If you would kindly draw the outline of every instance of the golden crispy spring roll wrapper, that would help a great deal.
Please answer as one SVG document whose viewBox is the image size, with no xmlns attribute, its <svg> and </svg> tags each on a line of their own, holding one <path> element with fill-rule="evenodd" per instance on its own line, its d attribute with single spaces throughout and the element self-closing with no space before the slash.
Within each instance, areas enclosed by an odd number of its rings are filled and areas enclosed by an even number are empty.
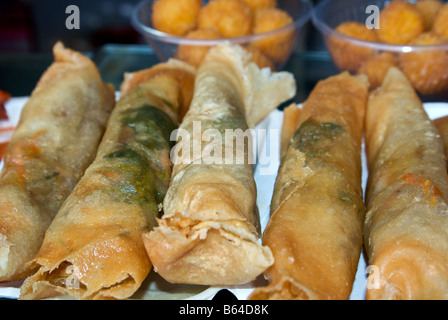
<svg viewBox="0 0 448 320">
<path fill-rule="evenodd" d="M 299 118 L 300 110 L 297 105 L 294 103 L 284 108 L 283 113 L 283 121 L 281 130 L 280 143 L 280 159 L 282 159 L 286 152 L 289 145 L 289 141 L 294 134 L 297 129 L 297 125 Z"/>
<path fill-rule="evenodd" d="M 165 111 L 179 124 L 188 110 L 192 97 L 194 89 L 194 74 L 196 70 L 179 60 L 171 59 L 166 63 L 160 63 L 148 69 L 143 70 L 127 74 L 125 74 L 125 79 L 120 88 L 121 94 L 126 94 L 133 88 L 141 83 L 157 78 L 157 81 L 149 81 L 146 85 L 150 91 L 161 99 L 169 102 L 175 101 L 171 108 Z"/>
<path fill-rule="evenodd" d="M 381 87 L 372 93 L 369 99 L 366 121 L 366 147 L 369 170 L 369 176 L 366 197 L 367 212 L 365 226 L 365 244 L 368 262 L 371 267 L 367 289 L 367 299 L 448 299 L 448 209 L 447 205 L 448 185 L 442 140 L 437 130 L 426 114 L 420 101 L 408 79 L 397 68 L 391 68 L 388 73 Z"/>
<path fill-rule="evenodd" d="M 444 116 L 433 120 L 433 122 L 441 136 L 444 149 L 445 158 L 447 163 L 447 168 L 448 166 L 448 116 Z"/>
<path fill-rule="evenodd" d="M 300 110 L 294 104 L 284 110 L 284 126 L 282 132 L 291 134 L 276 180 L 271 205 L 271 217 L 263 235 L 263 244 L 271 248 L 275 262 L 265 273 L 269 282 L 268 286 L 256 288 L 248 298 L 253 299 L 305 299 L 310 300 L 325 299 L 347 299 L 351 292 L 362 247 L 362 229 L 365 210 L 363 202 L 361 152 L 361 145 L 363 134 L 363 123 L 368 94 L 368 82 L 364 76 L 352 76 L 346 72 L 321 81 L 316 86 Z M 297 119 L 293 131 L 290 118 Z"/>
<path fill-rule="evenodd" d="M 39 267 L 38 271 L 24 282 L 21 291 L 21 299 L 40 299 L 62 294 L 72 296 L 78 299 L 124 299 L 130 297 L 139 287 L 150 271 L 151 265 L 142 241 L 141 234 L 155 226 L 162 201 L 168 187 L 171 171 L 171 163 L 169 157 L 171 145 L 170 134 L 178 125 L 178 113 L 186 107 L 182 105 L 191 102 L 183 98 L 189 95 L 183 90 L 193 90 L 195 69 L 174 59 L 149 69 L 126 75 L 120 98 L 111 116 L 96 158 L 74 190 L 64 203 L 47 232 L 43 245 L 33 263 Z"/>
<path fill-rule="evenodd" d="M 0 281 L 10 281 L 25 277 L 30 271 L 27 264 L 37 253 L 42 243 L 45 232 L 62 203 L 72 190 L 94 158 L 108 119 L 115 103 L 115 96 L 113 87 L 104 83 L 94 63 L 84 55 L 66 48 L 58 42 L 53 49 L 55 61 L 44 73 L 23 109 L 20 120 L 4 157 L 4 166 L 0 180 Z"/>
<path fill-rule="evenodd" d="M 266 114 L 277 107 L 280 102 L 290 98 L 295 94 L 293 76 L 286 73 L 276 74 L 266 73 L 248 61 L 245 51 L 240 47 L 223 44 L 211 50 L 198 70 L 192 104 L 179 128 L 193 139 L 184 143 L 190 147 L 192 158 L 182 162 L 179 150 L 175 151 L 172 180 L 163 205 L 164 215 L 158 222 L 158 227 L 143 236 L 144 243 L 156 271 L 169 282 L 208 285 L 230 285 L 244 283 L 252 280 L 264 271 L 273 261 L 269 248 L 262 246 L 259 241 L 260 225 L 256 202 L 256 187 L 253 174 L 253 165 L 248 161 L 250 148 L 247 142 L 250 136 L 238 147 L 234 148 L 233 140 L 226 142 L 224 136 L 225 130 L 239 130 L 243 132 L 260 120 L 260 114 Z M 195 134 L 195 128 L 200 124 L 203 135 L 207 130 L 214 130 L 208 138 Z M 192 149 L 201 142 L 199 155 Z M 275 97 L 271 97 L 273 88 L 280 88 Z M 230 158 L 230 162 L 225 160 L 226 148 Z M 243 158 L 237 156 L 240 151 Z"/>
</svg>

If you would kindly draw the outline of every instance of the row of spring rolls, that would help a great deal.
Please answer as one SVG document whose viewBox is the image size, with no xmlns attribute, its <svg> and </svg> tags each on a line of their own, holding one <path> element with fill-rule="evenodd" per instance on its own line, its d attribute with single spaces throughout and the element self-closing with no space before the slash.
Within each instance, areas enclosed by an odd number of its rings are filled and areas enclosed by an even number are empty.
<svg viewBox="0 0 448 320">
<path fill-rule="evenodd" d="M 94 160 L 76 186 L 64 202 L 47 230 L 39 251 L 30 264 L 37 271 L 25 280 L 21 288 L 21 299 L 40 299 L 64 294 L 80 299 L 125 299 L 135 293 L 152 268 L 141 239 L 142 233 L 154 227 L 160 210 L 159 206 L 166 192 L 170 178 L 170 136 L 180 120 L 180 116 L 191 99 L 195 70 L 189 66 L 172 60 L 153 68 L 126 75 L 120 91 L 120 97 L 108 121 L 108 125 Z"/>
<path fill-rule="evenodd" d="M 70 294 L 77 298 L 123 298 L 132 293 L 141 283 L 150 269 L 150 263 L 140 237 L 141 233 L 154 225 L 159 203 L 167 188 L 170 172 L 169 156 L 170 134 L 191 99 L 194 82 L 194 69 L 186 65 L 170 62 L 127 76 L 123 84 L 120 101 L 115 106 L 115 91 L 112 86 L 104 83 L 94 63 L 84 55 L 64 47 L 62 43 L 57 43 L 54 48 L 55 61 L 44 74 L 23 109 L 21 117 L 6 153 L 1 179 L 0 208 L 0 281 L 9 281 L 28 277 L 22 286 L 21 297 L 25 299 L 45 298 L 61 294 Z"/>
<path fill-rule="evenodd" d="M 223 131 L 251 129 L 279 104 L 294 95 L 295 86 L 291 74 L 259 70 L 240 47 L 226 44 L 212 49 L 198 70 L 176 60 L 127 75 L 121 87 L 121 96 L 115 106 L 113 87 L 103 83 L 96 68 L 89 59 L 58 44 L 54 48 L 56 61 L 43 76 L 26 106 L 6 156 L 0 182 L 0 282 L 27 277 L 21 289 L 21 299 L 38 299 L 67 294 L 79 299 L 126 299 L 137 290 L 153 266 L 169 282 L 214 285 L 244 284 L 264 272 L 270 285 L 253 290 L 250 299 L 347 299 L 350 295 L 363 243 L 372 272 L 368 278 L 367 299 L 444 299 L 448 297 L 447 262 L 447 211 L 448 181 L 442 140 L 435 126 L 428 118 L 410 83 L 398 69 L 391 68 L 381 88 L 369 94 L 367 78 L 343 73 L 319 82 L 300 110 L 295 104 L 285 109 L 281 141 L 281 162 L 273 194 L 270 219 L 260 244 L 260 227 L 256 204 L 256 190 L 248 140 L 237 150 L 219 140 Z M 200 152 L 185 161 L 177 161 L 178 153 L 171 158 L 172 134 L 176 128 L 189 134 L 188 151 L 200 145 Z M 365 132 L 369 180 L 363 202 L 361 154 Z M 228 149 L 242 152 L 244 161 L 227 163 L 224 158 Z M 197 121 L 201 124 L 199 141 L 193 140 Z M 222 161 L 209 161 L 212 149 Z M 215 128 L 215 133 L 204 141 L 204 133 Z"/>
<path fill-rule="evenodd" d="M 80 299 L 124 299 L 130 297 L 139 287 L 153 266 L 164 277 L 172 282 L 228 285 L 247 282 L 255 278 L 274 262 L 270 250 L 259 242 L 260 231 L 252 164 L 247 162 L 250 150 L 248 140 L 244 146 L 244 163 L 211 163 L 201 159 L 173 166 L 170 157 L 175 129 L 189 130 L 193 122 L 200 121 L 204 130 L 246 129 L 254 126 L 281 103 L 295 95 L 294 77 L 287 72 L 273 73 L 267 69 L 260 70 L 241 47 L 226 44 L 213 48 L 198 70 L 180 61 L 171 60 L 148 69 L 126 75 L 121 87 L 119 100 L 115 103 L 114 88 L 103 82 L 94 63 L 84 56 L 57 43 L 54 48 L 55 61 L 44 74 L 23 110 L 22 116 L 7 151 L 0 181 L 0 282 L 24 279 L 20 299 L 42 299 L 65 294 Z M 211 147 L 206 142 L 202 148 Z M 224 144 L 222 150 L 230 148 Z"/>
<path fill-rule="evenodd" d="M 365 76 L 353 76 L 343 73 L 319 82 L 301 109 L 294 105 L 285 110 L 282 138 L 282 159 L 275 186 L 271 207 L 271 216 L 263 236 L 263 243 L 272 250 L 275 262 L 266 272 L 269 285 L 254 290 L 250 299 L 349 299 L 361 251 L 364 244 L 368 267 L 366 299 L 448 299 L 448 179 L 443 137 L 448 137 L 445 118 L 433 123 L 429 118 L 411 84 L 399 69 L 391 67 L 381 87 L 369 93 Z M 368 172 L 368 178 L 364 203 L 361 182 L 361 140 L 364 132 Z"/>
</svg>

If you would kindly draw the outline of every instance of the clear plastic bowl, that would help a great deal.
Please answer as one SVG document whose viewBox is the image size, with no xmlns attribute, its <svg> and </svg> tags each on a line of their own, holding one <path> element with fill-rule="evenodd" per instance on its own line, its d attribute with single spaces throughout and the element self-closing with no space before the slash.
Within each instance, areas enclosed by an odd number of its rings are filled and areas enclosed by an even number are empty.
<svg viewBox="0 0 448 320">
<path fill-rule="evenodd" d="M 205 39 L 201 40 L 175 36 L 159 31 L 153 28 L 151 20 L 152 10 L 154 0 L 145 0 L 137 5 L 132 16 L 132 24 L 142 35 L 147 43 L 151 46 L 160 61 L 165 61 L 171 58 L 176 58 L 184 60 L 179 54 L 179 48 L 192 52 L 202 48 L 206 49 L 225 41 L 244 46 L 252 45 L 257 41 L 263 41 L 274 44 L 269 47 L 269 52 L 261 52 L 264 59 L 267 55 L 269 59 L 263 66 L 268 66 L 275 70 L 281 70 L 289 59 L 297 41 L 300 32 L 302 28 L 310 19 L 313 6 L 309 0 L 277 0 L 277 7 L 287 12 L 293 18 L 294 22 L 281 28 L 268 32 L 239 37 L 227 38 L 222 38 L 214 40 Z M 252 52 L 254 56 L 259 53 L 258 49 L 257 52 Z M 206 3 L 209 1 L 202 1 Z"/>
<path fill-rule="evenodd" d="M 384 70 L 392 64 L 400 68 L 407 76 L 417 91 L 423 95 L 446 95 L 448 91 L 448 43 L 433 45 L 420 45 L 416 46 L 406 45 L 395 45 L 378 42 L 373 42 L 357 39 L 343 34 L 335 30 L 337 26 L 344 22 L 351 21 L 366 23 L 367 19 L 372 13 L 371 11 L 366 12 L 367 6 L 376 5 L 381 11 L 391 0 L 323 0 L 314 9 L 312 16 L 313 23 L 323 36 L 327 47 L 335 65 L 341 70 L 346 70 L 352 73 L 363 73 L 368 75 L 374 88 L 380 84 Z M 443 0 L 445 4 L 448 0 Z"/>
</svg>

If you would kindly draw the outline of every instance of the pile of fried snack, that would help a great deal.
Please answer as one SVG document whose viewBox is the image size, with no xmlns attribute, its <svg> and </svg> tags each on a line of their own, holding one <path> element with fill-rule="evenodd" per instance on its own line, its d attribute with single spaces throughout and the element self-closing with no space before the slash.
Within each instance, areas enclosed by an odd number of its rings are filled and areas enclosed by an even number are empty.
<svg viewBox="0 0 448 320">
<path fill-rule="evenodd" d="M 212 0 L 203 5 L 202 0 L 155 0 L 152 7 L 151 20 L 152 24 L 155 29 L 166 33 L 172 36 L 183 37 L 194 40 L 214 40 L 228 38 L 242 37 L 264 33 L 279 29 L 293 23 L 293 17 L 286 11 L 278 7 L 277 0 Z M 244 43 L 246 50 L 252 52 L 252 60 L 261 67 L 268 67 L 274 70 L 276 65 L 285 61 L 289 56 L 294 45 L 295 33 L 294 27 L 268 36 L 258 37 Z M 180 44 L 176 53 L 176 58 L 187 62 L 196 67 L 201 63 L 211 45 L 196 45 Z"/>
<path fill-rule="evenodd" d="M 380 86 L 389 68 L 398 66 L 409 79 L 417 91 L 423 94 L 437 94 L 448 90 L 448 50 L 440 46 L 444 44 L 448 45 L 448 3 L 444 3 L 440 0 L 419 0 L 414 3 L 403 0 L 392 0 L 381 11 L 377 20 L 380 25 L 376 28 L 369 29 L 364 22 L 347 21 L 338 25 L 335 30 L 340 33 L 355 39 L 382 44 L 404 46 L 402 45 L 417 47 L 417 50 L 399 52 L 396 48 L 384 49 L 350 42 L 335 36 L 330 37 L 327 43 L 336 65 L 342 69 L 368 75 L 372 89 Z M 432 46 L 432 49 L 419 48 L 418 46 Z"/>
<path fill-rule="evenodd" d="M 380 88 L 370 92 L 367 77 L 344 72 L 319 82 L 301 107 L 293 103 L 285 109 L 281 138 L 281 161 L 271 201 L 271 217 L 262 235 L 256 201 L 257 191 L 252 164 L 248 161 L 238 162 L 236 153 L 241 152 L 248 159 L 249 147 L 234 148 L 233 141 L 219 141 L 222 131 L 251 129 L 281 104 L 295 96 L 296 85 L 292 74 L 259 68 L 242 47 L 225 43 L 212 48 L 197 69 L 175 58 L 144 70 L 126 74 L 116 103 L 113 88 L 103 82 L 95 65 L 88 58 L 57 43 L 54 48 L 55 61 L 43 75 L 29 98 L 5 155 L 0 182 L 0 282 L 24 279 L 19 299 L 43 299 L 62 295 L 80 299 L 128 299 L 140 286 L 152 268 L 170 283 L 227 286 L 247 283 L 264 274 L 269 285 L 255 288 L 249 299 L 349 299 L 363 245 L 372 271 L 367 289 L 367 299 L 448 299 L 448 177 L 442 137 L 434 123 L 429 120 L 409 80 L 396 68 L 390 69 Z M 173 146 L 172 135 L 176 130 L 191 133 L 190 150 L 201 144 L 200 154 L 177 162 L 178 152 L 169 158 Z M 365 200 L 363 195 L 361 155 L 363 140 L 366 146 L 369 176 Z M 208 157 L 223 156 L 228 149 L 233 152 L 232 161 L 209 161 Z M 199 120 L 202 132 L 215 132 L 207 138 L 192 134 Z"/>
</svg>

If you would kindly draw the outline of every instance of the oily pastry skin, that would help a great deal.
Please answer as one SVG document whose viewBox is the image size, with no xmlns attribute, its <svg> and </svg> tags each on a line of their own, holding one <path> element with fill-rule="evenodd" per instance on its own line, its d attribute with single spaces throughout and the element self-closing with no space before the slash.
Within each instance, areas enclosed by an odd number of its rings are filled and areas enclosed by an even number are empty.
<svg viewBox="0 0 448 320">
<path fill-rule="evenodd" d="M 284 124 L 282 130 L 282 149 L 281 164 L 275 185 L 271 205 L 271 217 L 263 235 L 263 244 L 271 248 L 276 262 L 264 273 L 269 282 L 268 286 L 256 288 L 248 298 L 255 300 L 278 299 L 316 300 L 339 299 L 348 299 L 351 292 L 362 247 L 362 224 L 365 212 L 361 179 L 362 172 L 361 159 L 361 144 L 363 133 L 363 123 L 368 93 L 368 82 L 366 76 L 353 76 L 345 72 L 319 82 L 300 110 L 295 104 L 284 109 Z"/>
<path fill-rule="evenodd" d="M 444 152 L 447 163 L 447 168 L 448 166 L 448 116 L 444 116 L 433 120 L 433 122 L 441 136 L 444 147 Z"/>
<path fill-rule="evenodd" d="M 180 127 L 193 138 L 188 143 L 193 151 L 198 136 L 194 136 L 194 126 L 200 124 L 202 133 L 209 129 L 214 130 L 214 137 L 206 141 L 202 141 L 202 149 L 199 155 L 193 154 L 191 159 L 181 162 L 178 155 L 173 158 L 174 164 L 171 183 L 163 204 L 164 215 L 158 222 L 158 227 L 142 236 L 150 259 L 156 271 L 169 282 L 209 285 L 230 285 L 244 283 L 252 280 L 264 271 L 273 261 L 269 248 L 259 245 L 260 226 L 256 204 L 256 187 L 253 174 L 253 166 L 248 160 L 250 148 L 247 143 L 235 149 L 230 145 L 219 141 L 226 129 L 244 131 L 254 125 L 282 102 L 293 97 L 295 85 L 292 76 L 287 73 L 273 74 L 265 68 L 262 72 L 255 64 L 249 62 L 249 58 L 243 48 L 225 43 L 210 50 L 197 72 L 194 95 L 191 106 Z M 216 142 L 215 152 L 220 156 L 212 161 L 213 154 L 204 152 Z M 226 150 L 230 146 L 230 163 L 224 159 Z M 242 158 L 238 159 L 237 151 L 241 152 Z"/>
<path fill-rule="evenodd" d="M 36 254 L 42 243 L 45 232 L 62 203 L 72 190 L 94 158 L 108 119 L 115 102 L 114 90 L 112 86 L 104 83 L 94 63 L 82 54 L 64 47 L 59 41 L 53 48 L 55 60 L 42 76 L 23 109 L 21 117 L 4 157 L 4 166 L 0 178 L 0 283 L 20 279 L 31 273 L 27 264 Z"/>
<path fill-rule="evenodd" d="M 439 133 L 424 111 L 422 104 L 408 80 L 399 69 L 391 68 L 388 73 L 381 87 L 370 94 L 366 119 L 366 146 L 369 174 L 366 197 L 365 246 L 369 264 L 373 268 L 368 280 L 367 299 L 410 299 L 414 300 L 431 299 L 448 299 L 448 213 L 447 209 L 448 181 L 442 140 Z"/>
<path fill-rule="evenodd" d="M 168 187 L 171 171 L 171 165 L 169 157 L 171 132 L 177 127 L 178 113 L 191 102 L 183 98 L 190 96 L 183 90 L 193 90 L 195 69 L 186 64 L 172 60 L 147 69 L 126 75 L 121 88 L 121 96 L 111 116 L 96 158 L 74 190 L 64 203 L 47 232 L 42 247 L 32 263 L 39 268 L 35 274 L 26 279 L 21 289 L 20 299 L 40 299 L 61 295 L 69 295 L 78 299 L 125 299 L 130 297 L 139 287 L 150 271 L 151 265 L 141 238 L 142 234 L 155 226 L 161 203 Z"/>
</svg>

